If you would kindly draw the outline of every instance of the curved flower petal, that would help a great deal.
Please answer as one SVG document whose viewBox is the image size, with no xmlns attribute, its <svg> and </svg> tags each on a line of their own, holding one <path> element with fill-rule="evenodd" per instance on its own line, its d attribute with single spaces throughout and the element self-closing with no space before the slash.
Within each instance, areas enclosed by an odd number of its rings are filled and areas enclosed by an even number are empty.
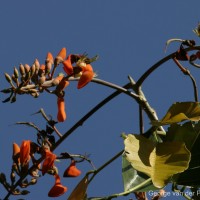
<svg viewBox="0 0 200 200">
<path fill-rule="evenodd" d="M 27 164 L 30 160 L 31 143 L 31 141 L 29 140 L 24 140 L 21 145 L 20 148 L 20 162 L 22 166 L 27 165 Z"/>
<path fill-rule="evenodd" d="M 63 68 L 65 72 L 69 75 L 71 75 L 73 72 L 73 68 L 71 60 L 72 55 L 71 53 L 65 61 L 63 61 Z"/>
<path fill-rule="evenodd" d="M 63 175 L 63 177 L 76 177 L 80 175 L 81 173 L 81 172 L 76 166 L 76 162 L 73 160 L 72 160 L 70 165 L 65 171 Z"/>
<path fill-rule="evenodd" d="M 54 166 L 54 162 L 56 158 L 56 155 L 51 152 L 52 151 L 46 150 L 45 153 L 45 159 L 42 166 L 42 175 L 43 175 L 49 171 L 47 170 L 49 170 Z"/>
<path fill-rule="evenodd" d="M 82 67 L 82 71 L 85 72 L 85 71 L 89 71 L 93 72 L 93 69 L 91 65 L 90 64 L 86 64 L 86 66 Z"/>
<path fill-rule="evenodd" d="M 50 190 L 48 194 L 49 197 L 58 197 L 62 195 L 67 191 L 67 187 L 63 186 L 61 183 L 59 175 L 55 175 L 55 183 L 54 185 Z"/>
<path fill-rule="evenodd" d="M 92 71 L 84 71 L 81 76 L 78 82 L 77 88 L 79 89 L 83 87 L 89 83 L 92 79 L 94 75 L 94 72 Z"/>
<path fill-rule="evenodd" d="M 57 99 L 57 103 L 58 109 L 57 118 L 58 122 L 62 122 L 66 120 L 67 114 L 66 116 L 65 106 L 65 102 L 63 97 L 58 97 Z"/>
</svg>

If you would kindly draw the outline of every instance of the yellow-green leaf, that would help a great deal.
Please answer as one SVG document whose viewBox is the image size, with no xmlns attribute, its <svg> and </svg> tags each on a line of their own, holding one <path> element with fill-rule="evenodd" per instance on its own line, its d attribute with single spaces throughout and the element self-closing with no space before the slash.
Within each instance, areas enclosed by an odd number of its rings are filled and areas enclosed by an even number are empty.
<svg viewBox="0 0 200 200">
<path fill-rule="evenodd" d="M 169 109 L 165 116 L 159 121 L 152 121 L 152 124 L 156 126 L 160 126 L 170 124 L 177 123 L 181 122 L 185 120 L 195 121 L 199 121 L 200 119 L 200 103 L 198 102 L 178 102 L 174 104 L 173 104 Z"/>
<path fill-rule="evenodd" d="M 124 139 L 126 156 L 127 159 L 135 169 L 146 174 L 153 179 L 152 180 L 155 187 L 161 188 L 165 186 L 169 182 L 171 177 L 175 174 L 185 171 L 188 167 L 190 159 L 190 153 L 187 149 L 184 143 L 180 142 L 171 142 L 155 143 L 151 141 L 140 135 L 135 135 L 129 134 L 125 140 Z"/>
<path fill-rule="evenodd" d="M 69 200 L 83 200 L 86 194 L 87 189 L 88 185 L 88 175 L 86 175 L 78 184 L 70 195 L 68 199 Z"/>
</svg>

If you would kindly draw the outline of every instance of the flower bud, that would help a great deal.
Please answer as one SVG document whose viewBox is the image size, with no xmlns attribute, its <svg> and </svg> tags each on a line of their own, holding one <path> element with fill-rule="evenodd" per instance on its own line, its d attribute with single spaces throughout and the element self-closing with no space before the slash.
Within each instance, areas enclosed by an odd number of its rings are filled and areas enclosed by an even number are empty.
<svg viewBox="0 0 200 200">
<path fill-rule="evenodd" d="M 16 67 L 14 67 L 14 75 L 16 79 L 17 77 L 18 79 L 19 75 L 18 71 Z"/>
<path fill-rule="evenodd" d="M 26 195 L 30 193 L 28 190 L 23 190 L 22 192 L 21 190 L 21 195 Z"/>
<path fill-rule="evenodd" d="M 30 182 L 29 181 L 29 185 L 35 185 L 37 183 L 37 179 L 36 178 L 32 178 Z"/>
<path fill-rule="evenodd" d="M 40 78 L 39 76 L 38 83 L 39 85 L 40 83 L 40 85 L 44 83 L 46 79 L 46 77 L 45 76 L 41 76 Z"/>
<path fill-rule="evenodd" d="M 13 90 L 10 88 L 6 89 L 4 89 L 0 91 L 0 92 L 5 93 L 9 93 Z"/>
<path fill-rule="evenodd" d="M 16 177 L 14 172 L 12 171 L 10 175 L 11 182 L 14 183 L 16 179 L 14 178 Z"/>
<path fill-rule="evenodd" d="M 27 64 L 24 65 L 25 71 L 25 73 L 28 73 L 30 70 L 30 66 Z"/>
<path fill-rule="evenodd" d="M 62 48 L 56 57 L 54 61 L 55 68 L 56 67 L 60 64 L 60 63 L 64 61 L 66 57 L 66 48 Z"/>
<path fill-rule="evenodd" d="M 12 81 L 12 80 L 9 74 L 5 73 L 5 77 L 8 82 L 11 83 Z"/>
<path fill-rule="evenodd" d="M 25 75 L 25 70 L 24 65 L 20 64 L 19 68 L 21 76 L 24 77 Z"/>
<path fill-rule="evenodd" d="M 30 72 L 31 70 L 31 76 L 33 76 L 36 70 L 36 67 L 34 63 L 31 67 Z"/>
</svg>

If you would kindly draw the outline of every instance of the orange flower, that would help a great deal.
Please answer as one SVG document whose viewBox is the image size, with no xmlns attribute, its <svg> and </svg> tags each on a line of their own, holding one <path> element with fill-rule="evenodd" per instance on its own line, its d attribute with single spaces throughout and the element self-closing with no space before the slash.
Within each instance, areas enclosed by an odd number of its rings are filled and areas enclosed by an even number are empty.
<svg viewBox="0 0 200 200">
<path fill-rule="evenodd" d="M 43 175 L 49 171 L 47 170 L 49 170 L 54 166 L 54 162 L 56 158 L 56 155 L 54 154 L 49 150 L 45 150 L 45 157 L 42 167 L 42 175 Z"/>
<path fill-rule="evenodd" d="M 63 177 L 76 177 L 80 175 L 81 173 L 81 171 L 76 167 L 76 163 L 75 160 L 71 160 L 71 164 L 70 165 L 65 171 L 63 175 Z"/>
<path fill-rule="evenodd" d="M 93 69 L 91 65 L 89 64 L 87 64 L 84 66 L 85 65 L 81 66 L 83 72 L 88 71 L 93 72 Z"/>
<path fill-rule="evenodd" d="M 65 106 L 65 102 L 63 97 L 58 97 L 57 99 L 57 103 L 58 109 L 57 118 L 58 122 L 62 122 L 66 120 L 67 114 L 66 116 Z"/>
<path fill-rule="evenodd" d="M 71 60 L 72 55 L 71 53 L 65 61 L 63 61 L 63 68 L 65 72 L 69 75 L 71 75 L 73 72 L 73 68 Z"/>
<path fill-rule="evenodd" d="M 67 59 L 63 63 L 63 68 L 65 72 L 69 75 L 72 75 L 74 73 L 75 76 L 80 76 L 80 78 L 78 82 L 77 88 L 79 89 L 83 87 L 89 83 L 92 79 L 94 76 L 94 74 L 92 66 L 89 64 L 87 64 L 83 61 L 78 61 L 76 64 L 78 65 L 74 67 L 73 68 L 72 63 L 77 61 L 75 60 L 79 58 L 78 57 L 77 55 L 70 54 Z M 76 59 L 74 58 L 75 56 L 76 58 Z"/>
<path fill-rule="evenodd" d="M 64 90 L 69 84 L 69 80 L 68 82 L 64 77 L 57 86 L 55 92 L 56 95 L 61 98 L 64 97 L 64 93 L 65 95 Z"/>
<path fill-rule="evenodd" d="M 57 66 L 58 65 L 66 59 L 66 53 L 67 55 L 66 48 L 62 48 L 56 57 L 54 61 L 54 65 Z"/>
<path fill-rule="evenodd" d="M 67 191 L 67 187 L 63 186 L 61 183 L 60 178 L 58 174 L 57 174 L 53 177 L 55 177 L 55 183 L 54 185 L 50 190 L 48 194 L 49 197 L 58 197 L 62 195 Z"/>
<path fill-rule="evenodd" d="M 31 141 L 29 140 L 24 140 L 21 145 L 20 148 L 20 162 L 22 166 L 22 167 L 26 165 L 27 165 L 30 160 L 31 145 Z"/>
<path fill-rule="evenodd" d="M 78 82 L 77 88 L 80 89 L 86 85 L 91 81 L 94 76 L 94 72 L 93 71 L 89 71 L 85 70 L 82 74 Z"/>
</svg>

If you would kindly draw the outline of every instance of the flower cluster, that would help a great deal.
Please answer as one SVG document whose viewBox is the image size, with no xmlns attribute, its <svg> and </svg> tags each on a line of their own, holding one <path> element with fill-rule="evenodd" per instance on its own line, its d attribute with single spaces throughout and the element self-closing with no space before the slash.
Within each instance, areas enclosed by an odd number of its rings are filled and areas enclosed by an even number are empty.
<svg viewBox="0 0 200 200">
<path fill-rule="evenodd" d="M 41 147 L 35 143 L 29 140 L 22 141 L 20 148 L 15 142 L 13 145 L 13 157 L 12 155 L 13 161 L 12 174 L 14 177 L 16 172 L 20 177 L 27 172 L 32 178 L 30 182 L 26 181 L 28 180 L 22 182 L 20 186 L 24 188 L 34 184 L 37 182 L 37 178 L 40 177 L 39 171 L 40 172 L 41 170 L 42 175 L 48 174 L 53 175 L 55 179 L 55 183 L 51 189 L 50 190 L 48 194 L 49 197 L 57 197 L 63 194 L 67 191 L 67 187 L 62 185 L 61 182 L 57 167 L 55 165 L 55 160 L 59 157 L 55 154 L 49 149 L 47 145 L 45 147 L 45 145 Z M 66 169 L 63 174 L 63 177 L 78 177 L 81 173 L 81 172 L 76 166 L 76 162 L 73 157 L 70 157 L 68 153 L 67 156 L 61 157 L 64 158 L 68 158 L 72 159 L 70 164 Z M 34 155 L 36 153 L 38 153 L 42 155 L 43 161 L 42 166 L 39 165 Z M 33 166 L 30 171 L 29 167 L 29 164 L 32 159 Z"/>
<path fill-rule="evenodd" d="M 87 85 L 96 75 L 93 70 L 91 63 L 97 59 L 97 56 L 90 59 L 84 53 L 83 55 L 77 54 L 69 54 L 67 57 L 67 52 L 66 48 L 62 48 L 55 58 L 53 57 L 52 53 L 48 52 L 46 58 L 44 64 L 40 64 L 39 60 L 35 58 L 35 60 L 31 66 L 28 64 L 19 64 L 19 70 L 15 67 L 12 75 L 11 76 L 7 73 L 5 73 L 5 78 L 10 83 L 10 87 L 0 91 L 6 93 L 10 93 L 10 96 L 2 102 L 15 102 L 17 95 L 28 94 L 36 98 L 40 95 L 39 94 L 45 91 L 51 94 L 55 94 L 57 97 L 57 106 L 58 110 L 57 117 L 58 122 L 62 122 L 66 120 L 67 117 L 65 109 L 65 102 L 64 97 L 65 93 L 65 89 L 69 84 L 69 79 L 73 77 L 78 78 L 78 83 L 77 88 L 80 89 Z M 56 70 L 61 63 L 63 65 L 63 69 L 66 74 L 60 73 L 56 76 L 54 75 Z M 48 88 L 54 88 L 52 91 Z"/>
</svg>

